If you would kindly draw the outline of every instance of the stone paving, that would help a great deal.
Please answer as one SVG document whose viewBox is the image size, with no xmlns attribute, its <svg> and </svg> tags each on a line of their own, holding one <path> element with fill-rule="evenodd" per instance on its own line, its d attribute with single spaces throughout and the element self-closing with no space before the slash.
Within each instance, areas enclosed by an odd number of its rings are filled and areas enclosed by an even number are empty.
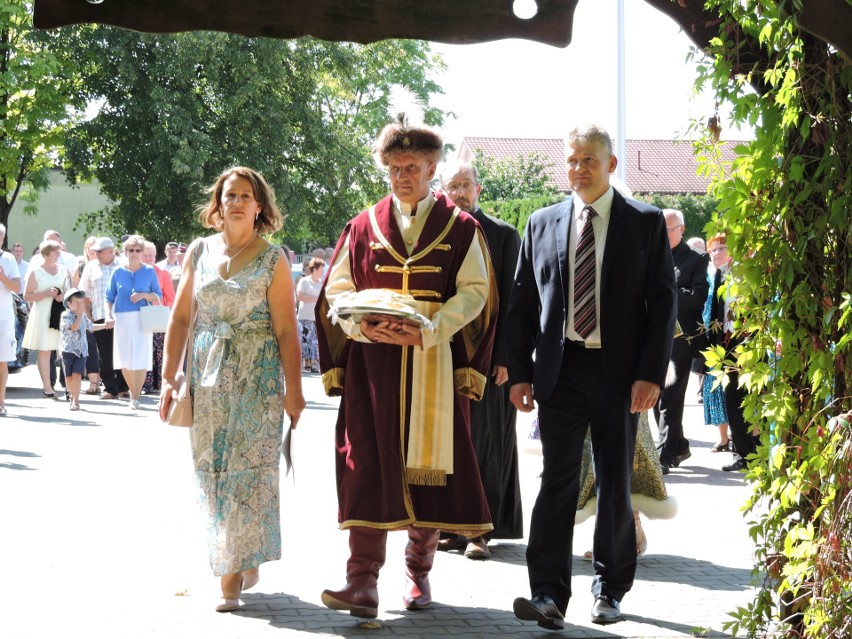
<svg viewBox="0 0 852 639">
<path fill-rule="evenodd" d="M 81 412 L 70 413 L 66 402 L 42 399 L 35 365 L 9 377 L 6 418 L 0 418 L 0 636 L 4 639 L 50 639 L 70 636 L 98 639 L 292 637 L 324 636 L 429 638 L 443 635 L 461 638 L 525 637 L 610 638 L 728 637 L 723 628 L 729 612 L 752 599 L 751 572 L 752 547 L 740 508 L 750 492 L 741 474 L 720 471 L 731 455 L 708 452 L 718 435 L 715 428 L 704 427 L 701 407 L 693 402 L 695 388 L 690 384 L 686 419 L 693 457 L 667 477 L 667 485 L 680 504 L 675 520 L 644 522 L 650 546 L 639 564 L 636 583 L 622 605 L 626 621 L 599 627 L 589 622 L 591 565 L 579 557 L 591 544 L 592 522 L 580 525 L 575 536 L 574 596 L 568 608 L 566 630 L 556 633 L 516 619 L 510 610 L 515 596 L 529 596 L 523 541 L 492 544 L 492 560 L 478 563 L 456 554 L 439 553 L 432 573 L 433 609 L 409 613 L 402 606 L 404 532 L 389 535 L 388 560 L 381 573 L 379 628 L 362 628 L 356 618 L 323 608 L 319 595 L 324 588 L 343 586 L 348 534 L 337 529 L 332 441 L 338 400 L 324 397 L 318 375 L 305 375 L 308 406 L 293 439 L 295 475 L 282 479 L 283 560 L 264 565 L 259 585 L 244 595 L 241 610 L 227 615 L 212 611 L 220 592 L 208 568 L 204 527 L 196 502 L 187 431 L 160 423 L 155 414 L 156 397 L 144 397 L 142 412 L 131 412 L 123 402 L 83 398 Z M 518 421 L 525 517 L 528 522 L 537 489 L 541 461 L 539 444 L 526 438 L 533 417 L 523 414 Z"/>
</svg>

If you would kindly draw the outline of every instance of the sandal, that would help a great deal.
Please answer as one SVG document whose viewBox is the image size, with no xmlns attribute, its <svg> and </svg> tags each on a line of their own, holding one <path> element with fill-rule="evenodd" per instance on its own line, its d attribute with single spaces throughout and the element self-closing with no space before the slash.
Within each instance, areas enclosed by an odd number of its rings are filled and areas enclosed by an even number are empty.
<svg viewBox="0 0 852 639">
<path fill-rule="evenodd" d="M 99 388 L 93 386 L 88 388 L 85 392 L 85 394 L 90 395 L 97 395 L 99 392 Z"/>
<path fill-rule="evenodd" d="M 50 393 L 43 391 L 43 394 L 44 398 L 53 399 L 57 398 L 56 397 L 56 393 L 54 392 L 50 392 Z"/>
<path fill-rule="evenodd" d="M 725 442 L 719 442 L 714 445 L 709 451 L 713 453 L 726 452 L 732 452 L 731 444 L 731 440 L 729 439 Z"/>
<path fill-rule="evenodd" d="M 0 406 L 0 417 L 4 417 L 7 416 L 7 411 L 5 407 L 6 406 Z"/>
<path fill-rule="evenodd" d="M 72 401 L 70 405 L 70 410 L 72 411 L 76 411 L 80 410 L 80 406 L 79 403 L 75 402 Z"/>
</svg>

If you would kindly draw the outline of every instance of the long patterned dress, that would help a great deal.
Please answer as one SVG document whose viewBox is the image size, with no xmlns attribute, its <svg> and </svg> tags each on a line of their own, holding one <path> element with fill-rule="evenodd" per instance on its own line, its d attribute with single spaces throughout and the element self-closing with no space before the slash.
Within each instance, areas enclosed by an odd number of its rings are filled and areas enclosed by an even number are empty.
<svg viewBox="0 0 852 639">
<path fill-rule="evenodd" d="M 725 404 L 725 391 L 721 385 L 716 385 L 717 377 L 705 373 L 703 384 L 703 405 L 705 424 L 715 426 L 728 423 L 727 412 Z M 708 274 L 709 287 L 708 296 L 702 314 L 705 328 L 709 334 L 711 330 L 711 305 L 713 297 L 718 292 L 718 288 L 715 284 L 715 270 L 712 274 Z"/>
<path fill-rule="evenodd" d="M 217 263 L 202 244 L 196 268 L 196 314 L 192 382 L 194 424 L 191 430 L 191 442 L 197 481 L 202 491 L 201 502 L 209 516 L 208 529 L 211 568 L 216 576 L 251 569 L 264 562 L 281 558 L 281 545 L 279 502 L 279 447 L 282 441 L 284 380 L 278 345 L 271 327 L 267 293 L 280 253 L 278 247 L 271 247 L 227 280 L 223 280 L 217 269 Z"/>
<path fill-rule="evenodd" d="M 656 446 L 650 430 L 648 411 L 640 413 L 637 431 L 637 438 L 631 477 L 631 499 L 632 507 L 650 519 L 671 519 L 677 514 L 677 503 L 675 498 L 667 494 Z M 580 492 L 575 523 L 579 524 L 596 513 L 596 493 L 590 432 L 587 432 L 584 442 L 580 479 Z"/>
</svg>

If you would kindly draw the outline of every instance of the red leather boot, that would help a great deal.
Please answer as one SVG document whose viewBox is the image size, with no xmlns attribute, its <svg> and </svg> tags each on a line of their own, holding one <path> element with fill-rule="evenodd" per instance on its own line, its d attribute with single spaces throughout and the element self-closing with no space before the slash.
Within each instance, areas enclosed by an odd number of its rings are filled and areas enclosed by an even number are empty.
<svg viewBox="0 0 852 639">
<path fill-rule="evenodd" d="M 422 610 L 430 607 L 432 602 L 429 580 L 429 573 L 432 567 L 437 548 L 439 537 L 439 530 L 432 528 L 421 528 L 410 526 L 408 530 L 409 540 L 405 550 L 406 572 L 406 582 L 404 596 L 404 605 L 407 610 Z"/>
<path fill-rule="evenodd" d="M 377 581 L 380 569 L 385 561 L 387 531 L 364 527 L 351 527 L 349 531 L 350 557 L 347 563 L 346 585 L 340 591 L 326 590 L 322 592 L 321 599 L 324 605 L 331 609 L 347 611 L 354 616 L 369 618 L 376 618 L 378 610 L 378 600 Z"/>
</svg>

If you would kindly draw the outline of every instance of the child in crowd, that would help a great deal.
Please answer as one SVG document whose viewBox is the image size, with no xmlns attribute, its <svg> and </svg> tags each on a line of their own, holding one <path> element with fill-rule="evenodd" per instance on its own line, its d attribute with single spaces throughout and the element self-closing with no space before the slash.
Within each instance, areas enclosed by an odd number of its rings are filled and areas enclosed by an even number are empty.
<svg viewBox="0 0 852 639">
<path fill-rule="evenodd" d="M 62 313 L 60 321 L 60 341 L 59 346 L 62 356 L 67 388 L 71 397 L 70 410 L 75 411 L 80 409 L 79 400 L 82 378 L 85 373 L 85 366 L 88 355 L 88 346 L 86 331 L 93 331 L 103 327 L 103 325 L 95 326 L 84 312 L 84 306 L 85 292 L 75 288 L 71 288 L 64 294 L 64 304 L 67 310 Z"/>
</svg>

